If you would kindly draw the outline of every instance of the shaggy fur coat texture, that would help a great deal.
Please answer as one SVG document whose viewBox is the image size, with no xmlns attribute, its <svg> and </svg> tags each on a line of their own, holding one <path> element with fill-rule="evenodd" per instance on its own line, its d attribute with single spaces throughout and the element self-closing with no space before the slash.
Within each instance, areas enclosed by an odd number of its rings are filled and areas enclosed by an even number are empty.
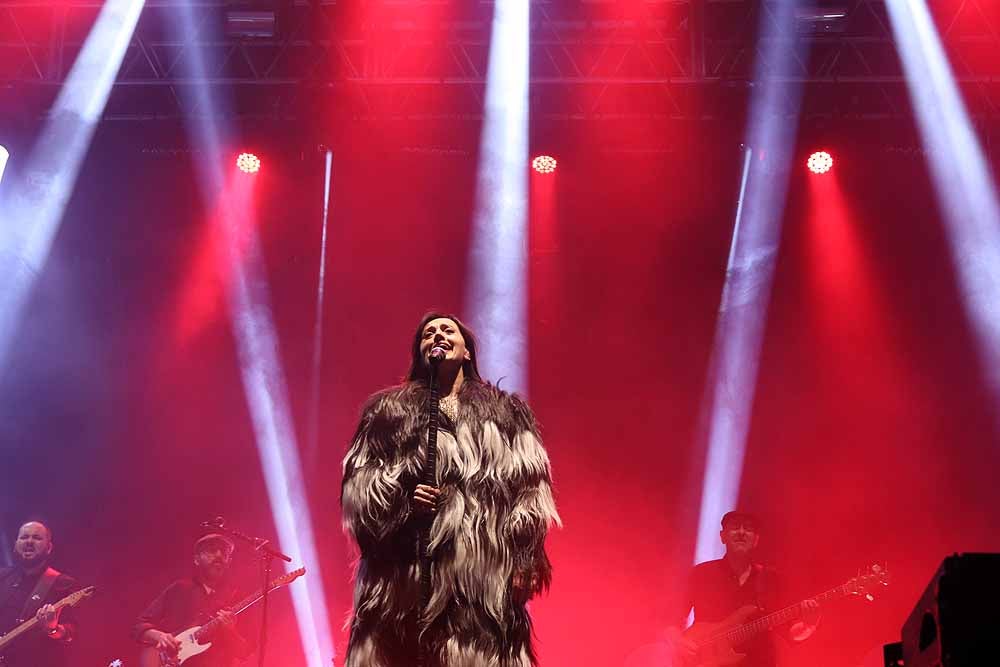
<svg viewBox="0 0 1000 667">
<path fill-rule="evenodd" d="M 560 523 L 551 491 L 550 465 L 530 409 L 517 397 L 486 383 L 468 380 L 461 386 L 456 423 L 441 413 L 438 436 L 437 485 L 442 492 L 431 526 L 432 593 L 428 608 L 421 614 L 418 548 L 419 522 L 428 520 L 411 510 L 412 494 L 421 474 L 426 452 L 429 392 L 425 386 L 412 382 L 375 394 L 364 408 L 359 427 L 345 459 L 341 501 L 344 526 L 360 548 L 346 667 L 413 667 L 422 642 L 427 667 L 529 667 L 535 663 L 527 599 L 550 585 L 552 569 L 543 546 L 549 526 Z"/>
</svg>

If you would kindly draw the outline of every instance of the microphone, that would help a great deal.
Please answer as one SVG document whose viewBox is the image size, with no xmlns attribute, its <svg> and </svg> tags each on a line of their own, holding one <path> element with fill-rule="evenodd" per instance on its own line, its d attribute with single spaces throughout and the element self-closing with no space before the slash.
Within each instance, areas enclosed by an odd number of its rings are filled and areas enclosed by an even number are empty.
<svg viewBox="0 0 1000 667">
<path fill-rule="evenodd" d="M 217 516 L 212 519 L 201 523 L 201 527 L 206 528 L 210 528 L 219 529 L 225 526 L 225 519 L 221 516 Z"/>
<path fill-rule="evenodd" d="M 446 351 L 439 347 L 433 347 L 429 355 L 429 360 L 432 365 L 436 365 L 441 363 L 444 359 L 446 355 Z"/>
</svg>

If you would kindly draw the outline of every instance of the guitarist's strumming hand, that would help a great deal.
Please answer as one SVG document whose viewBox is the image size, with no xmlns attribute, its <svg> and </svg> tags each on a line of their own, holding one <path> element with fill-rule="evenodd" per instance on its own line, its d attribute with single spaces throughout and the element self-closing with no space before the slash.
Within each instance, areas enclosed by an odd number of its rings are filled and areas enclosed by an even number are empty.
<svg viewBox="0 0 1000 667">
<path fill-rule="evenodd" d="M 158 651 L 164 652 L 170 655 L 175 655 L 178 651 L 180 647 L 180 641 L 171 634 L 155 629 L 149 629 L 143 634 L 143 639 Z"/>
<path fill-rule="evenodd" d="M 692 641 L 683 637 L 680 629 L 674 625 L 666 629 L 666 639 L 671 648 L 674 658 L 681 663 L 689 662 L 696 656 L 697 650 L 696 644 Z"/>
</svg>

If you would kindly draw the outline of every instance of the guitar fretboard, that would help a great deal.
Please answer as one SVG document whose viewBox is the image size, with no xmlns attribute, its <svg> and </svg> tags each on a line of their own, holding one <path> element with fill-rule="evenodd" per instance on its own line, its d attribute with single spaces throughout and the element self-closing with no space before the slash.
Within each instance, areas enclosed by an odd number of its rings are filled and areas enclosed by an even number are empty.
<svg viewBox="0 0 1000 667">
<path fill-rule="evenodd" d="M 699 646 L 705 646 L 722 641 L 732 645 L 738 645 L 750 639 L 761 632 L 769 630 L 799 618 L 801 614 L 801 602 L 768 614 L 745 624 L 713 636 L 701 642 Z M 848 582 L 813 597 L 817 602 L 824 602 L 853 594 L 854 590 Z"/>
<path fill-rule="evenodd" d="M 263 598 L 264 592 L 262 589 L 246 597 L 230 608 L 234 614 L 238 615 L 255 604 Z M 271 581 L 267 588 L 268 593 L 289 583 L 306 571 L 303 569 Z M 217 617 L 208 622 L 196 631 L 196 638 L 202 639 L 210 635 L 221 622 Z"/>
</svg>

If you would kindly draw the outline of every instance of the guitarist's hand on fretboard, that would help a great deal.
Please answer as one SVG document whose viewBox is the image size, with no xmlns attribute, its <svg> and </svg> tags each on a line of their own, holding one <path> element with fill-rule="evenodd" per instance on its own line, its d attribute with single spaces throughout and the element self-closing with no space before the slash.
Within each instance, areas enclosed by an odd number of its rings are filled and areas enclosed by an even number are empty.
<svg viewBox="0 0 1000 667">
<path fill-rule="evenodd" d="M 36 617 L 42 629 L 49 635 L 58 638 L 60 631 L 59 620 L 61 609 L 57 609 L 53 604 L 45 604 L 37 610 Z M 64 628 L 61 632 L 65 632 Z"/>
<path fill-rule="evenodd" d="M 216 613 L 216 618 L 219 623 L 218 629 L 224 632 L 230 632 L 235 630 L 236 624 L 236 614 L 232 611 L 228 609 L 222 609 Z"/>
<path fill-rule="evenodd" d="M 820 603 L 814 599 L 807 599 L 802 602 L 802 622 L 810 626 L 816 626 L 819 624 L 821 617 Z"/>
<path fill-rule="evenodd" d="M 810 637 L 815 631 L 819 624 L 821 617 L 820 603 L 814 599 L 806 599 L 800 605 L 800 619 L 792 624 L 788 630 L 788 636 L 794 641 L 799 642 L 804 641 Z"/>
</svg>

